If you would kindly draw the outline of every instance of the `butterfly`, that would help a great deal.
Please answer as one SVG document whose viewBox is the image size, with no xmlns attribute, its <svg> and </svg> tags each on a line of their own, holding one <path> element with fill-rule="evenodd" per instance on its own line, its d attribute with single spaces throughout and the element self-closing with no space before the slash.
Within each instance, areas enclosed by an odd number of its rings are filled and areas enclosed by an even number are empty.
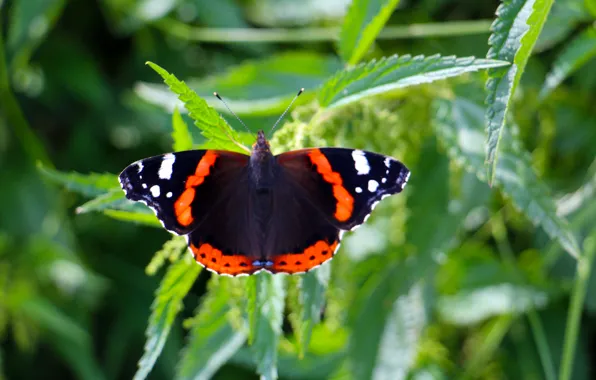
<svg viewBox="0 0 596 380">
<path fill-rule="evenodd" d="M 331 259 L 338 250 L 344 232 L 352 230 L 364 223 L 378 202 L 389 195 L 401 193 L 409 178 L 410 172 L 403 163 L 391 157 L 357 149 L 326 147 L 301 149 L 273 155 L 263 131 L 259 131 L 250 155 L 224 150 L 192 150 L 165 154 L 140 160 L 126 167 L 118 177 L 127 199 L 144 203 L 153 210 L 165 229 L 175 234 L 185 236 L 190 250 L 197 262 L 215 273 L 232 276 L 248 275 L 261 271 L 293 274 L 307 272 Z"/>
</svg>

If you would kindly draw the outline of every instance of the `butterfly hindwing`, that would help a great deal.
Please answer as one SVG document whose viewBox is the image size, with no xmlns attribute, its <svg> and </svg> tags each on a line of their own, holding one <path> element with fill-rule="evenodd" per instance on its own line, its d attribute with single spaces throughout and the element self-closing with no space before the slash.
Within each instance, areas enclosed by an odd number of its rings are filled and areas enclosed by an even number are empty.
<svg viewBox="0 0 596 380">
<path fill-rule="evenodd" d="M 338 227 L 343 230 L 350 230 L 363 223 L 374 207 L 382 198 L 402 191 L 409 178 L 410 172 L 402 163 L 390 157 L 366 151 L 341 148 L 312 148 L 288 152 L 276 156 L 277 162 L 284 168 L 287 175 L 293 179 L 295 184 L 305 189 L 311 196 L 312 202 Z"/>
</svg>

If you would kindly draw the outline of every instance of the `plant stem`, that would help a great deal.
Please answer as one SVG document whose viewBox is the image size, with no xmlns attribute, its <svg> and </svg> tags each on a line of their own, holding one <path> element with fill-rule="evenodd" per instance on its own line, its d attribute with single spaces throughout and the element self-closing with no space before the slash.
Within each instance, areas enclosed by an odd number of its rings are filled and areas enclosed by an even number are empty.
<svg viewBox="0 0 596 380">
<path fill-rule="evenodd" d="M 584 242 L 584 255 L 578 259 L 576 281 L 572 292 L 566 327 L 561 365 L 559 375 L 559 380 L 569 380 L 571 377 L 575 351 L 577 344 L 580 322 L 587 286 L 589 279 L 594 257 L 596 253 L 596 232 L 590 235 Z"/>
<path fill-rule="evenodd" d="M 178 38 L 190 41 L 219 43 L 234 42 L 255 43 L 272 42 L 314 42 L 333 41 L 337 40 L 340 33 L 340 27 L 329 27 L 290 29 L 284 28 L 205 28 L 192 26 L 171 18 L 167 18 L 153 24 L 161 30 Z M 472 21 L 461 21 L 388 26 L 381 31 L 376 39 L 397 39 L 439 37 L 446 37 L 489 33 L 492 20 L 476 20 Z"/>
</svg>

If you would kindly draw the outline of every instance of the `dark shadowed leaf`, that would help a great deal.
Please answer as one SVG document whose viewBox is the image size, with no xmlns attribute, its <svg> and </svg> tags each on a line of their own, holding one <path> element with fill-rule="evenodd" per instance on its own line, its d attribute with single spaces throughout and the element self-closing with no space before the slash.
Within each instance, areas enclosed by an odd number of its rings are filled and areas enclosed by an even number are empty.
<svg viewBox="0 0 596 380">
<path fill-rule="evenodd" d="M 82 174 L 73 172 L 69 173 L 62 172 L 45 167 L 40 164 L 39 163 L 38 168 L 42 175 L 52 181 L 63 186 L 68 189 L 88 197 L 96 197 L 120 188 L 120 186 L 116 175 L 107 173 L 103 174 L 98 174 L 94 173 L 88 174 Z"/>
<path fill-rule="evenodd" d="M 175 108 L 172 117 L 172 126 L 173 130 L 172 134 L 173 142 L 173 151 L 183 151 L 192 149 L 193 146 L 192 137 L 184 120 L 178 109 L 179 108 Z"/>
</svg>

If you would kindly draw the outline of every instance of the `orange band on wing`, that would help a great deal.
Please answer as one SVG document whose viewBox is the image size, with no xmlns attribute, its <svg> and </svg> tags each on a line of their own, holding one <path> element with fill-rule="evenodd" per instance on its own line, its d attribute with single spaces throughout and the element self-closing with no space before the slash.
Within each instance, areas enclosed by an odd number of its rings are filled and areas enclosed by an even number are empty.
<svg viewBox="0 0 596 380">
<path fill-rule="evenodd" d="M 318 266 L 332 258 L 339 244 L 339 239 L 331 243 L 321 240 L 320 240 L 300 253 L 290 253 L 272 257 L 273 265 L 267 269 L 274 273 L 284 272 L 285 273 L 295 273 L 306 272 L 311 269 Z"/>
<path fill-rule="evenodd" d="M 343 185 L 342 179 L 339 173 L 333 171 L 331 166 L 328 160 L 322 152 L 318 149 L 314 149 L 309 153 L 309 157 L 313 165 L 315 165 L 318 173 L 321 174 L 324 180 L 333 185 L 333 194 L 337 202 L 336 207 L 335 218 L 339 221 L 343 222 L 349 219 L 352 215 L 354 204 L 354 199 Z"/>
<path fill-rule="evenodd" d="M 261 268 L 255 268 L 252 264 L 252 259 L 242 255 L 224 255 L 221 250 L 216 249 L 207 243 L 202 244 L 197 247 L 190 243 L 190 248 L 193 253 L 195 260 L 205 267 L 219 274 L 227 274 L 233 276 L 244 274 L 250 274 Z"/>
<path fill-rule="evenodd" d="M 195 172 L 186 179 L 185 190 L 176 201 L 174 204 L 174 208 L 177 220 L 179 224 L 186 227 L 192 223 L 194 219 L 192 215 L 192 210 L 191 205 L 194 199 L 196 192 L 194 188 L 200 185 L 204 182 L 204 178 L 210 174 L 210 168 L 214 165 L 218 155 L 212 151 L 208 150 L 203 156 L 197 165 Z"/>
</svg>

